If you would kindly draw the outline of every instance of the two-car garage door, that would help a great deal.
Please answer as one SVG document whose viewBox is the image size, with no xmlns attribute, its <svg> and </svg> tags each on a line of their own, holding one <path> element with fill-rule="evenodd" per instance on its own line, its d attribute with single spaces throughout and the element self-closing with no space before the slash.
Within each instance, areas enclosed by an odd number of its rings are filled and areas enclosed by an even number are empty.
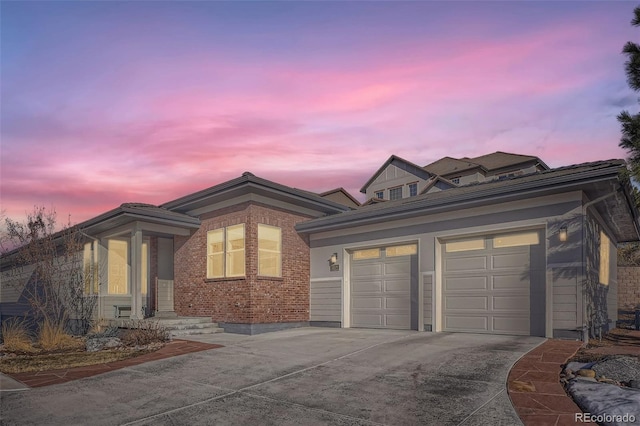
<svg viewBox="0 0 640 426">
<path fill-rule="evenodd" d="M 503 334 L 544 335 L 544 246 L 541 231 L 520 231 L 516 232 L 444 241 L 442 245 L 441 306 L 435 310 L 444 331 Z M 350 320 L 353 327 L 408 329 L 417 328 L 417 280 L 414 272 L 417 260 L 417 245 L 412 245 L 355 250 L 351 256 Z M 430 292 L 424 296 L 431 298 Z"/>
</svg>

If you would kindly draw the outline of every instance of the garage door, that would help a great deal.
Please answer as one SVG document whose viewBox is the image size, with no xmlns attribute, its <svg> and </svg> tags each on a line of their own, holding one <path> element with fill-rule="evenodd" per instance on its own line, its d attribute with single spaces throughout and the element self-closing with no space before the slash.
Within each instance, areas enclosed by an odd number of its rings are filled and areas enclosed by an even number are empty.
<svg viewBox="0 0 640 426">
<path fill-rule="evenodd" d="M 354 251 L 351 256 L 351 302 L 350 307 L 352 327 L 406 329 L 411 329 L 411 282 L 412 256 L 417 253 L 417 245 L 398 246 Z"/>
<path fill-rule="evenodd" d="M 528 335 L 532 334 L 531 313 L 532 304 L 537 315 L 540 296 L 537 292 L 532 292 L 532 280 L 537 281 L 544 266 L 544 251 L 540 231 L 528 231 L 451 241 L 443 243 L 443 284 L 442 288 L 443 304 L 443 330 L 448 331 Z M 544 287 L 538 281 L 536 288 Z"/>
</svg>

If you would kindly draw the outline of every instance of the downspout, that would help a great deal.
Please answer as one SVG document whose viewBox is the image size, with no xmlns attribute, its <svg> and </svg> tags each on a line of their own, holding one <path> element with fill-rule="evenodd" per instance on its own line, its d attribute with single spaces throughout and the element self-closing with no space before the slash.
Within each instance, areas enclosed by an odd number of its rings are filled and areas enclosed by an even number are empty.
<svg viewBox="0 0 640 426">
<path fill-rule="evenodd" d="M 615 190 L 602 196 L 588 202 L 583 205 L 582 218 L 582 265 L 583 287 L 582 296 L 583 300 L 582 319 L 583 317 L 582 334 L 582 339 L 585 344 L 589 341 L 589 333 L 586 319 L 587 297 L 586 289 L 587 285 L 586 250 L 585 244 L 586 244 L 587 231 L 586 227 L 587 221 L 587 209 L 596 204 L 617 194 L 620 190 L 620 188 L 616 188 Z M 598 325 L 600 328 L 601 324 Z"/>
</svg>

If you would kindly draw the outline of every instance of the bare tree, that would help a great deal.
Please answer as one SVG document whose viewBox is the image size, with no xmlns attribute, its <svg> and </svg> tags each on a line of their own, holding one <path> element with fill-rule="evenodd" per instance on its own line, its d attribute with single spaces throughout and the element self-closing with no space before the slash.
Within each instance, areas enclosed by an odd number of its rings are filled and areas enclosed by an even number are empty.
<svg viewBox="0 0 640 426">
<path fill-rule="evenodd" d="M 56 230 L 56 214 L 54 210 L 48 211 L 43 207 L 35 207 L 24 223 L 5 218 L 5 226 L 6 242 L 15 249 L 3 255 L 10 266 L 8 284 L 16 287 L 21 293 L 22 299 L 27 301 L 30 306 L 34 319 L 41 324 L 45 322 L 78 334 L 86 334 L 92 325 L 97 304 L 97 296 L 94 285 L 99 276 L 93 262 L 87 262 L 83 255 L 85 235 L 79 228 L 67 223 L 60 232 Z"/>
</svg>

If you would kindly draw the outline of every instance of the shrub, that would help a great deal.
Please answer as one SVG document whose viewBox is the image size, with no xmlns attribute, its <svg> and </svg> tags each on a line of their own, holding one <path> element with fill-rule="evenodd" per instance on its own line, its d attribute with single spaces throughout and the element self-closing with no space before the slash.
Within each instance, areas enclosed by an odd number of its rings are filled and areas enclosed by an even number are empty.
<svg viewBox="0 0 640 426">
<path fill-rule="evenodd" d="M 105 327 L 101 330 L 89 333 L 86 338 L 102 338 L 119 337 L 120 331 L 118 327 L 116 326 L 108 326 L 106 327 Z"/>
<path fill-rule="evenodd" d="M 71 349 L 79 345 L 78 341 L 64 331 L 64 325 L 54 323 L 47 319 L 45 319 L 40 326 L 38 337 L 38 344 L 43 350 L 48 351 Z"/>
<path fill-rule="evenodd" d="M 133 320 L 126 325 L 128 328 L 122 335 L 121 339 L 124 344 L 128 346 L 142 346 L 154 343 L 162 343 L 168 341 L 170 338 L 169 331 L 157 322 L 145 321 L 133 321 Z"/>
<path fill-rule="evenodd" d="M 9 352 L 32 352 L 35 350 L 32 345 L 31 337 L 28 331 L 26 320 L 14 317 L 7 320 L 2 324 L 2 335 L 4 343 L 4 349 Z"/>
</svg>

